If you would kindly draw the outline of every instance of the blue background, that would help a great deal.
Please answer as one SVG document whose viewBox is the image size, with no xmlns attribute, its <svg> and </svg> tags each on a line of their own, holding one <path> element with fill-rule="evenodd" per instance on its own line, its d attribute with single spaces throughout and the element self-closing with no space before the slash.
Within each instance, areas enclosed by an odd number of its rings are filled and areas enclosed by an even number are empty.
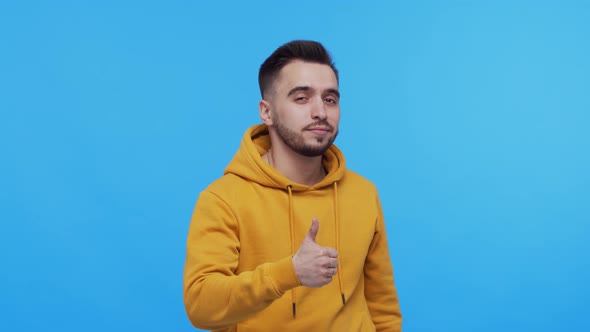
<svg viewBox="0 0 590 332">
<path fill-rule="evenodd" d="M 341 74 L 342 120 L 338 144 L 345 153 L 349 167 L 375 182 L 382 196 L 406 331 L 590 331 L 590 268 L 588 263 L 590 216 L 590 63 L 590 4 L 585 1 L 366 1 L 209 2 L 187 1 L 3 1 L 0 7 L 0 221 L 0 331 L 194 331 L 185 315 L 182 300 L 182 276 L 186 235 L 191 213 L 199 192 L 218 177 L 237 149 L 244 130 L 258 121 L 257 67 L 278 45 L 293 39 L 319 39 L 331 50 Z"/>
</svg>

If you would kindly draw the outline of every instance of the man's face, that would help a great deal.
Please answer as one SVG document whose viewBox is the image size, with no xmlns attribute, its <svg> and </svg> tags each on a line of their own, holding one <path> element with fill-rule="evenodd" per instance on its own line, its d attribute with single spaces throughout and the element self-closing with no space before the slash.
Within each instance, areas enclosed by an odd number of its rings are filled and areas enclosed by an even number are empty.
<svg viewBox="0 0 590 332">
<path fill-rule="evenodd" d="M 329 148 L 337 136 L 340 113 L 338 83 L 336 76 L 330 66 L 321 64 L 298 61 L 293 61 L 285 66 L 280 72 L 273 85 L 269 100 L 272 123 L 269 127 L 274 130 L 283 143 L 295 152 L 308 157 L 320 156 Z"/>
</svg>

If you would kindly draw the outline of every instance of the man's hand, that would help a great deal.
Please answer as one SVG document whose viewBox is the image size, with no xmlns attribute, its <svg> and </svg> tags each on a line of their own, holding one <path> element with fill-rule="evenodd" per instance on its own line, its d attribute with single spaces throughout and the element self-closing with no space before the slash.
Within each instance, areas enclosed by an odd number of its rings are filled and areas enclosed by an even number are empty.
<svg viewBox="0 0 590 332">
<path fill-rule="evenodd" d="M 319 223 L 318 219 L 314 217 L 310 228 L 302 242 L 298 250 L 294 255 L 292 259 L 296 274 L 303 286 L 312 287 L 321 287 L 331 282 L 333 277 L 336 273 L 336 268 L 338 264 L 337 258 L 338 254 L 334 248 L 327 247 L 323 247 L 316 243 L 316 237 L 319 230 Z"/>
</svg>

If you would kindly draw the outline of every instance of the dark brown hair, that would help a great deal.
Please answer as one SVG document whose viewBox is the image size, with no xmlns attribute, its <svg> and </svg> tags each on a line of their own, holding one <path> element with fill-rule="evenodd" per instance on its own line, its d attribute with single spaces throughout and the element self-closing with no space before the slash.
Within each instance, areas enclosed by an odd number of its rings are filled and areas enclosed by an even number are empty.
<svg viewBox="0 0 590 332">
<path fill-rule="evenodd" d="M 289 63 L 295 60 L 300 60 L 307 62 L 329 65 L 334 72 L 338 81 L 338 72 L 334 64 L 330 55 L 321 43 L 315 41 L 301 40 L 294 40 L 283 45 L 278 48 L 264 61 L 259 70 L 258 78 L 261 95 L 264 99 L 265 92 L 267 93 L 281 69 Z"/>
</svg>

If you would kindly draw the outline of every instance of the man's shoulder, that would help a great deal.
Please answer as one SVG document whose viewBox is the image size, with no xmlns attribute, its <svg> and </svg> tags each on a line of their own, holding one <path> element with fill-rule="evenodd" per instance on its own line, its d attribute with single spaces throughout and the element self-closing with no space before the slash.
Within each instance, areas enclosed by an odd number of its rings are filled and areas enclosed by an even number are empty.
<svg viewBox="0 0 590 332">
<path fill-rule="evenodd" d="M 376 187 L 373 182 L 362 175 L 356 172 L 349 169 L 346 169 L 343 177 L 341 181 L 343 185 L 354 187 L 364 187 L 369 188 L 376 191 Z"/>
<path fill-rule="evenodd" d="M 223 196 L 229 193 L 234 192 L 239 188 L 245 185 L 247 185 L 248 181 L 232 173 L 228 173 L 215 180 L 208 185 L 204 190 L 204 192 L 209 192 L 219 196 Z"/>
</svg>

